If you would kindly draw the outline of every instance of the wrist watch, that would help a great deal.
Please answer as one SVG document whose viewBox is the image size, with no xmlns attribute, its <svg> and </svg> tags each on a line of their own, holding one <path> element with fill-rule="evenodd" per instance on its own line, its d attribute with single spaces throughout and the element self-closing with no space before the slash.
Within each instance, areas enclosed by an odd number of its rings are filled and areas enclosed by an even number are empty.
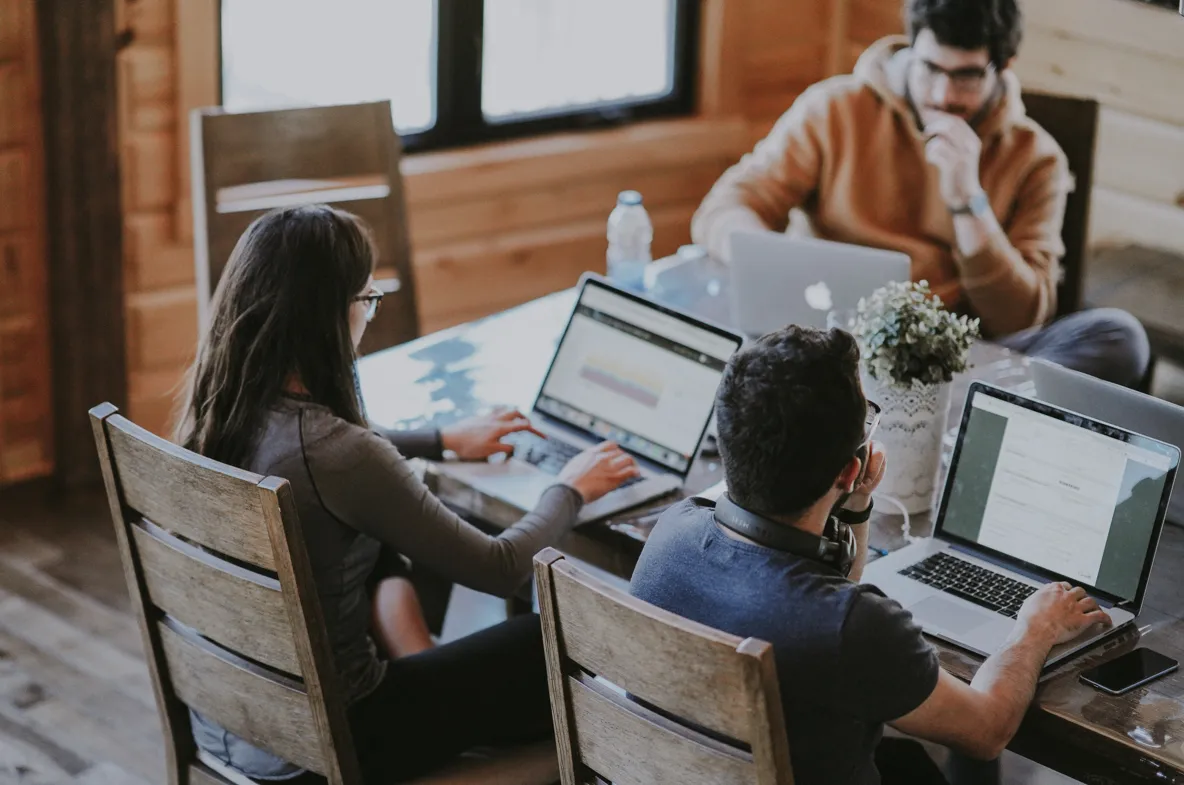
<svg viewBox="0 0 1184 785">
<path fill-rule="evenodd" d="M 991 211 L 989 200 L 984 190 L 980 190 L 963 205 L 956 207 L 950 207 L 950 212 L 954 215 L 962 215 L 967 214 L 977 216 L 981 216 Z"/>
<path fill-rule="evenodd" d="M 874 506 L 874 500 L 869 499 L 868 507 L 863 511 L 858 512 L 842 508 L 837 509 L 835 516 L 839 521 L 848 525 L 857 525 L 867 523 L 871 516 Z"/>
</svg>

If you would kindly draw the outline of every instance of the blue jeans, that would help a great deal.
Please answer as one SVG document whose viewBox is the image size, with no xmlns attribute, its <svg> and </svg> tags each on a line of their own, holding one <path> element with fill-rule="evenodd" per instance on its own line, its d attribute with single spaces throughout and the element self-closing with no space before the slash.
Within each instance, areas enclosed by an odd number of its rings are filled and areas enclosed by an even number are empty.
<svg viewBox="0 0 1184 785">
<path fill-rule="evenodd" d="M 1137 319 L 1125 311 L 1111 308 L 1100 308 L 1070 314 L 1047 325 L 1033 328 L 1000 338 L 997 342 L 1010 349 L 1031 357 L 1038 357 L 1110 382 L 1132 387 L 1138 384 L 1146 372 L 1150 358 L 1150 346 L 1145 330 Z"/>
</svg>

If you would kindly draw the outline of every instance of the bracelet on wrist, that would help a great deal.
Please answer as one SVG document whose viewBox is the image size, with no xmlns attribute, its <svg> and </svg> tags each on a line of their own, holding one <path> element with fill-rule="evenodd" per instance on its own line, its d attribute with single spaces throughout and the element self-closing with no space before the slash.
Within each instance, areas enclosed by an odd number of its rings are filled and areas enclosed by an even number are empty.
<svg viewBox="0 0 1184 785">
<path fill-rule="evenodd" d="M 874 506 L 874 500 L 869 499 L 868 507 L 862 511 L 854 511 L 842 508 L 837 511 L 836 517 L 839 521 L 848 525 L 860 525 L 868 522 L 871 516 Z"/>
</svg>

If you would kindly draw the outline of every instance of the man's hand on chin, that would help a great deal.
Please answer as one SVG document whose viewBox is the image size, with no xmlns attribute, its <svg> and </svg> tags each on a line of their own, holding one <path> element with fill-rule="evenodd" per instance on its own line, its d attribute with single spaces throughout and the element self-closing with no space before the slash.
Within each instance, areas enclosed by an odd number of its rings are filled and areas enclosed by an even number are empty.
<svg viewBox="0 0 1184 785">
<path fill-rule="evenodd" d="M 925 150 L 926 158 L 939 172 L 942 197 L 950 209 L 962 209 L 975 196 L 982 191 L 979 176 L 981 141 L 973 129 L 962 119 L 954 115 L 934 112 L 929 114 L 929 119 L 925 126 L 926 144 Z"/>
</svg>

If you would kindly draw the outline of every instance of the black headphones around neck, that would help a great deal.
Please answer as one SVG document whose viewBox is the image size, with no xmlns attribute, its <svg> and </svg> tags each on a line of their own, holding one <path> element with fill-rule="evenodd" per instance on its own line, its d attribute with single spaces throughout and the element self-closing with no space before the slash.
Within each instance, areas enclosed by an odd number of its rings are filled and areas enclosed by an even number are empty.
<svg viewBox="0 0 1184 785">
<path fill-rule="evenodd" d="M 770 519 L 746 509 L 737 504 L 725 493 L 716 500 L 714 512 L 715 520 L 722 526 L 746 538 L 764 546 L 820 562 L 835 569 L 845 577 L 849 575 L 856 557 L 856 544 L 854 534 L 849 526 L 841 522 L 833 515 L 828 518 L 823 536 L 818 536 Z"/>
</svg>

